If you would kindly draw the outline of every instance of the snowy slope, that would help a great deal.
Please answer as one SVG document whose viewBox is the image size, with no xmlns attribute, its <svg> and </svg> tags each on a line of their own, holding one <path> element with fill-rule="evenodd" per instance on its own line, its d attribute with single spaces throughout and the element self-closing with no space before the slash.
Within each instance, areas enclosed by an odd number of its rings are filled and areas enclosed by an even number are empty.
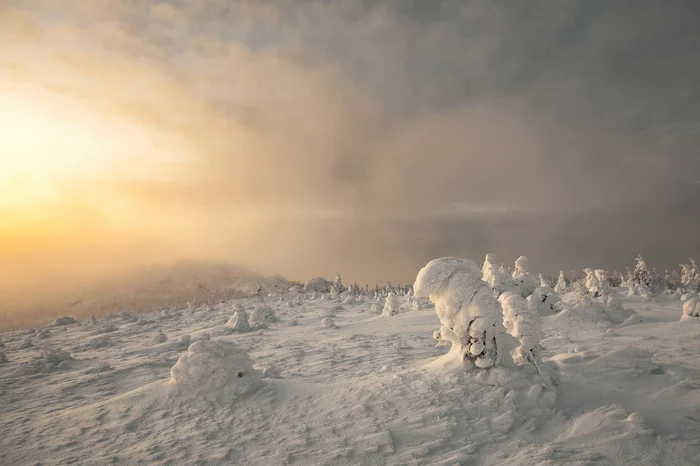
<svg viewBox="0 0 700 466">
<path fill-rule="evenodd" d="M 0 367 L 0 464 L 233 464 L 262 465 L 501 464 L 506 465 L 563 464 L 697 464 L 700 439 L 700 319 L 681 319 L 681 302 L 643 303 L 639 297 L 625 298 L 623 306 L 635 309 L 641 318 L 618 326 L 606 319 L 566 312 L 542 318 L 543 358 L 559 379 L 559 386 L 545 390 L 532 375 L 517 369 L 499 367 L 484 371 L 451 370 L 430 364 L 449 349 L 435 346 L 432 334 L 441 325 L 432 306 L 416 312 L 405 295 L 396 297 L 401 309 L 396 316 L 380 317 L 384 302 L 364 297 L 356 304 L 290 293 L 266 298 L 264 305 L 256 299 L 239 299 L 207 309 L 142 315 L 140 321 L 116 316 L 80 324 L 52 327 L 43 339 L 20 330 L 0 335 L 9 361 Z M 277 321 L 247 333 L 225 327 L 236 307 L 250 314 L 263 305 L 275 311 Z M 211 337 L 211 343 L 198 346 L 200 353 L 187 352 L 188 343 Z M 70 352 L 72 359 L 61 362 L 57 348 Z M 170 372 L 183 354 L 190 354 L 180 361 L 175 380 Z M 168 338 L 163 343 L 154 338 L 161 330 Z M 51 353 L 52 361 L 30 359 Z M 19 350 L 29 336 L 33 346 Z M 336 327 L 321 322 L 330 316 Z M 257 369 L 250 369 L 246 352 Z"/>
</svg>

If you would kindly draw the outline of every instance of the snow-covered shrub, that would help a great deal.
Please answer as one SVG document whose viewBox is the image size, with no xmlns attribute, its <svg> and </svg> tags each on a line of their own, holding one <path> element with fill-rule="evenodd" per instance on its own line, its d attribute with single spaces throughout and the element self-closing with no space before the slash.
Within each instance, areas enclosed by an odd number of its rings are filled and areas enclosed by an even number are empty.
<svg viewBox="0 0 700 466">
<path fill-rule="evenodd" d="M 321 325 L 326 328 L 335 328 L 336 326 L 335 322 L 334 321 L 331 317 L 326 317 L 321 321 Z"/>
<path fill-rule="evenodd" d="M 161 330 L 159 330 L 152 338 L 152 342 L 158 344 L 158 343 L 162 343 L 168 340 L 168 339 L 165 333 Z"/>
<path fill-rule="evenodd" d="M 183 335 L 179 338 L 178 345 L 181 349 L 185 349 L 189 347 L 190 346 L 192 341 L 190 335 Z"/>
<path fill-rule="evenodd" d="M 242 309 L 238 309 L 240 310 L 235 310 L 233 315 L 228 321 L 225 326 L 228 331 L 239 332 L 246 332 L 251 330 L 249 319 L 247 313 Z"/>
<path fill-rule="evenodd" d="M 350 305 L 354 305 L 358 303 L 358 302 L 354 295 L 351 294 L 344 299 L 343 304 Z"/>
<path fill-rule="evenodd" d="M 320 277 L 314 277 L 307 281 L 304 286 L 304 290 L 307 292 L 322 293 L 329 293 L 332 285 L 332 283 L 324 278 Z"/>
<path fill-rule="evenodd" d="M 253 363 L 248 354 L 233 343 L 216 340 L 195 341 L 189 348 L 187 352 L 183 353 L 171 370 L 171 384 L 180 395 L 197 397 L 212 402 L 218 401 L 228 403 L 262 386 L 261 373 L 253 367 Z"/>
<path fill-rule="evenodd" d="M 683 308 L 683 317 L 700 317 L 700 300 L 697 298 L 692 298 L 684 303 Z"/>
<path fill-rule="evenodd" d="M 8 363 L 9 361 L 9 360 L 6 355 L 5 352 L 0 351 L 0 364 Z"/>
<path fill-rule="evenodd" d="M 637 315 L 633 310 L 625 309 L 622 304 L 619 298 L 610 296 L 605 302 L 605 306 L 604 311 L 610 321 L 616 324 L 620 324 L 624 322 L 632 316 Z"/>
<path fill-rule="evenodd" d="M 92 325 L 96 325 L 98 322 L 98 320 L 95 314 L 92 314 L 89 319 L 89 324 Z"/>
<path fill-rule="evenodd" d="M 382 317 L 394 316 L 399 314 L 399 306 L 396 295 L 392 290 L 387 296 L 383 309 L 382 313 Z"/>
<path fill-rule="evenodd" d="M 429 297 L 434 304 L 441 323 L 438 340 L 452 341 L 450 353 L 468 366 L 487 368 L 497 365 L 503 356 L 503 347 L 499 352 L 499 344 L 505 341 L 505 335 L 500 307 L 488 285 L 481 278 L 483 273 L 472 260 L 445 257 L 431 261 L 419 271 L 414 286 L 416 297 Z"/>
<path fill-rule="evenodd" d="M 512 286 L 509 279 L 506 275 L 501 264 L 497 260 L 496 255 L 492 253 L 487 253 L 482 269 L 482 278 L 491 288 L 495 296 L 497 296 L 511 288 Z"/>
<path fill-rule="evenodd" d="M 515 283 L 515 289 L 512 291 L 517 291 L 522 297 L 526 297 L 530 295 L 537 286 L 537 282 L 530 272 L 529 259 L 525 256 L 520 256 L 515 263 L 515 268 L 512 275 L 513 280 Z"/>
<path fill-rule="evenodd" d="M 255 308 L 251 314 L 249 320 L 249 325 L 252 327 L 259 327 L 266 326 L 267 324 L 276 322 L 277 320 L 274 310 L 268 307 L 264 306 L 260 306 Z"/>
<path fill-rule="evenodd" d="M 5 345 L 1 337 L 0 339 L 0 348 L 5 347 Z"/>
<path fill-rule="evenodd" d="M 32 338 L 28 337 L 26 338 L 25 338 L 19 348 L 20 349 L 26 349 L 31 347 L 34 346 L 33 343 Z"/>
<path fill-rule="evenodd" d="M 370 307 L 371 312 L 376 313 L 380 313 L 380 309 L 378 304 L 376 303 L 372 303 Z"/>
<path fill-rule="evenodd" d="M 565 275 L 563 271 L 560 271 L 558 279 L 556 284 L 554 288 L 554 291 L 560 295 L 561 295 L 568 292 L 568 284 Z"/>
<path fill-rule="evenodd" d="M 45 328 L 38 332 L 38 333 L 36 336 L 37 339 L 45 339 L 50 335 L 50 331 L 49 328 Z"/>
<path fill-rule="evenodd" d="M 201 341 L 210 340 L 211 338 L 211 334 L 208 332 L 203 332 L 197 336 L 197 341 Z"/>
<path fill-rule="evenodd" d="M 561 304 L 561 299 L 558 293 L 556 293 L 550 286 L 542 286 L 535 289 L 530 297 L 532 297 L 537 306 L 537 310 L 540 315 L 546 316 L 558 312 L 562 309 Z"/>
<path fill-rule="evenodd" d="M 541 362 L 541 349 L 540 345 L 541 333 L 541 328 L 537 309 L 531 309 L 526 300 L 522 296 L 509 292 L 502 294 L 499 298 L 503 311 L 503 324 L 506 331 L 520 341 L 520 346 L 514 349 L 512 353 L 513 360 L 519 365 L 528 363 L 532 364 L 537 368 Z"/>
</svg>

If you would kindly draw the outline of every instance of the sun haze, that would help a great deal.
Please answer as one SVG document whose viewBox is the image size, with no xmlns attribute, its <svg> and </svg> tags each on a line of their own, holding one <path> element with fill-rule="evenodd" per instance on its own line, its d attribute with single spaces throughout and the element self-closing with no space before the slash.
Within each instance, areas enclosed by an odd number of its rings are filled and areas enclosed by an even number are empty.
<svg viewBox="0 0 700 466">
<path fill-rule="evenodd" d="M 0 253 L 2 289 L 16 299 L 71 295 L 84 284 L 135 266 L 186 259 L 230 261 L 296 279 L 342 272 L 359 283 L 408 282 L 424 262 L 441 254 L 480 257 L 490 249 L 511 260 L 523 252 L 538 260 L 538 268 L 550 272 L 590 265 L 622 269 L 640 251 L 662 270 L 697 252 L 698 203 L 697 82 L 700 76 L 694 5 L 660 11 L 646 2 L 535 2 L 531 8 L 488 2 L 401 2 L 95 1 L 5 0 L 0 7 Z"/>
</svg>

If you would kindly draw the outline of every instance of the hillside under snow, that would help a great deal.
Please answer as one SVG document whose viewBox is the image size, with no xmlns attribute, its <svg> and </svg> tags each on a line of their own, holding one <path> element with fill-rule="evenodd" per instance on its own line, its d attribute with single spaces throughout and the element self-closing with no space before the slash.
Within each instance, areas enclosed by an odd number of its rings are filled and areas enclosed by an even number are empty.
<svg viewBox="0 0 700 466">
<path fill-rule="evenodd" d="M 49 326 L 0 334 L 0 465 L 94 464 L 399 465 L 695 465 L 700 454 L 700 323 L 696 295 L 691 291 L 655 291 L 645 280 L 615 283 L 596 270 L 577 282 L 545 283 L 531 273 L 527 258 L 519 258 L 513 271 L 502 268 L 490 254 L 483 266 L 464 259 L 442 258 L 422 268 L 412 289 L 388 289 L 367 292 L 335 282 L 315 280 L 306 292 L 298 287 L 253 298 L 223 299 L 217 304 L 181 306 L 140 314 L 125 312 L 86 320 L 60 319 Z"/>
</svg>

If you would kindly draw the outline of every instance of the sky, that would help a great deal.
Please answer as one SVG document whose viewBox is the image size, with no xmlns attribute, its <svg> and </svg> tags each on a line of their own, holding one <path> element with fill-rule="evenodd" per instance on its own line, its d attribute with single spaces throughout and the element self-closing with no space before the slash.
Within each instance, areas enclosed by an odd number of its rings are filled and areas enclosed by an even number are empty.
<svg viewBox="0 0 700 466">
<path fill-rule="evenodd" d="M 623 269 L 640 253 L 657 269 L 672 268 L 691 255 L 699 256 L 700 200 L 700 41 L 697 34 L 700 6 L 697 2 L 632 0 L 491 1 L 409 0 L 148 1 L 0 0 L 0 260 L 5 266 L 0 278 L 16 290 L 27 285 L 62 289 L 136 265 L 190 259 L 231 261 L 298 280 L 341 272 L 349 281 L 410 283 L 420 267 L 434 257 L 452 255 L 481 260 L 490 251 L 509 264 L 524 253 L 535 269 L 549 274 L 588 267 Z"/>
</svg>

